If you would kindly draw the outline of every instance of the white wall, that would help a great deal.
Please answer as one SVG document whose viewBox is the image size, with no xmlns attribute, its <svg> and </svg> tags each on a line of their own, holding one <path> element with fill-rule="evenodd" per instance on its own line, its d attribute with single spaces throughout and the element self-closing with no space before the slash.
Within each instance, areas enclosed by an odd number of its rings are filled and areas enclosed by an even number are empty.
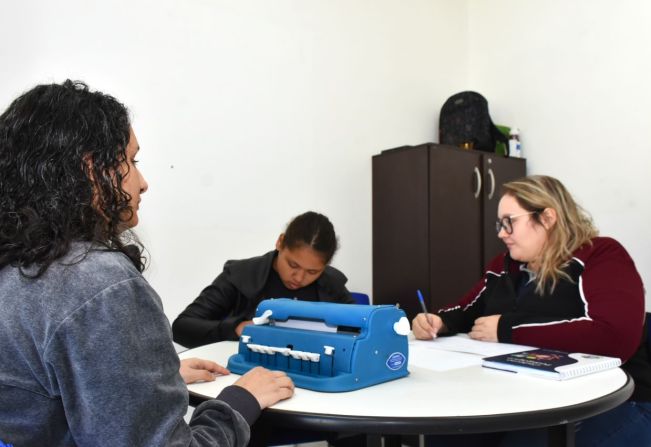
<svg viewBox="0 0 651 447">
<path fill-rule="evenodd" d="M 164 300 L 167 316 L 173 318 L 219 273 L 226 259 L 254 256 L 273 248 L 274 241 L 291 217 L 311 208 L 329 215 L 340 237 L 341 248 L 333 263 L 348 275 L 350 290 L 371 292 L 371 156 L 383 149 L 434 140 L 439 107 L 450 94 L 465 88 L 467 73 L 467 3 L 454 0 L 390 0 L 120 1 L 90 3 L 83 0 L 29 1 L 4 3 L 0 23 L 0 61 L 0 106 L 3 110 L 16 95 L 38 83 L 77 78 L 118 97 L 132 110 L 134 128 L 141 146 L 140 165 L 151 187 L 141 205 L 139 232 L 153 259 L 147 275 Z"/>
<path fill-rule="evenodd" d="M 16 95 L 38 83 L 77 78 L 118 97 L 130 107 L 142 150 L 140 160 L 151 189 L 143 198 L 139 231 L 153 258 L 147 276 L 160 294 L 171 319 L 215 277 L 226 259 L 257 255 L 269 249 L 292 216 L 312 208 L 330 216 L 340 236 L 341 248 L 333 263 L 350 277 L 350 289 L 371 292 L 371 156 L 386 148 L 435 140 L 439 108 L 448 96 L 466 88 L 478 90 L 488 97 L 495 122 L 519 125 L 530 172 L 551 174 L 562 179 L 592 214 L 603 233 L 617 237 L 630 250 L 647 285 L 651 280 L 651 235 L 646 226 L 651 216 L 645 181 L 651 163 L 646 131 L 651 90 L 648 86 L 651 4 L 643 0 L 551 0 L 547 1 L 481 0 L 259 0 L 117 1 L 107 2 L 29 0 L 5 3 L 0 18 L 0 61 L 0 109 L 4 109 Z"/>
<path fill-rule="evenodd" d="M 496 122 L 519 126 L 529 173 L 552 175 L 562 180 L 579 201 L 592 215 L 602 234 L 612 236 L 622 242 L 632 255 L 647 287 L 651 284 L 651 202 L 649 198 L 651 170 L 651 146 L 649 142 L 651 91 L 651 26 L 651 2 L 643 0 L 552 0 L 542 1 L 496 0 L 491 1 L 471 0 L 469 4 L 469 87 L 481 92 L 488 98 L 492 116 Z M 647 308 L 651 310 L 651 299 L 647 296 Z"/>
</svg>

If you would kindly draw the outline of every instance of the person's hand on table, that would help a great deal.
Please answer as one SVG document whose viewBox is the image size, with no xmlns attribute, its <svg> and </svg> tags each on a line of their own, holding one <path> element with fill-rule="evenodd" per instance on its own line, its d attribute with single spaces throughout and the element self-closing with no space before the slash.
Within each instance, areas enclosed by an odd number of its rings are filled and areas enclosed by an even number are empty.
<svg viewBox="0 0 651 447">
<path fill-rule="evenodd" d="M 442 333 L 446 331 L 446 329 L 442 320 L 437 314 L 430 314 L 420 313 L 413 319 L 412 326 L 412 330 L 415 337 L 422 340 L 430 340 L 436 337 L 440 331 Z"/>
<path fill-rule="evenodd" d="M 222 366 L 214 362 L 208 360 L 196 358 L 190 358 L 180 360 L 181 365 L 179 371 L 186 384 L 190 384 L 199 381 L 215 381 L 215 375 L 221 374 L 222 375 L 230 374 L 229 370 Z"/>
<path fill-rule="evenodd" d="M 264 409 L 282 400 L 290 398 L 294 393 L 294 384 L 287 374 L 281 371 L 272 371 L 259 366 L 250 370 L 233 384 L 242 387 L 251 393 L 259 402 L 261 409 Z"/>
<path fill-rule="evenodd" d="M 498 342 L 497 332 L 499 320 L 502 315 L 492 315 L 490 316 L 481 317 L 476 319 L 472 328 L 468 335 L 473 339 L 483 341 Z"/>
</svg>

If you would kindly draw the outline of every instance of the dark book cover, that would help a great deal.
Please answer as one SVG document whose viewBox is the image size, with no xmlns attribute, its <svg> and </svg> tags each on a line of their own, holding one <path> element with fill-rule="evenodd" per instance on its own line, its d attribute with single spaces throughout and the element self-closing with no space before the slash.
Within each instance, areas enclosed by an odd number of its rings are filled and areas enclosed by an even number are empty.
<svg viewBox="0 0 651 447">
<path fill-rule="evenodd" d="M 559 380 L 575 377 L 620 366 L 621 362 L 618 358 L 582 353 L 570 353 L 548 349 L 535 349 L 484 358 L 481 364 L 485 367 L 515 372 L 532 374 Z"/>
</svg>

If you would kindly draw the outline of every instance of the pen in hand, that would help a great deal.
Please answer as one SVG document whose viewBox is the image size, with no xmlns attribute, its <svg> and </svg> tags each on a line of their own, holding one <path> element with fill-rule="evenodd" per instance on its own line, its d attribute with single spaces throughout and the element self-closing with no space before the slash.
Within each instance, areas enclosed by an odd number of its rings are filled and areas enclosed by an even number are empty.
<svg viewBox="0 0 651 447">
<path fill-rule="evenodd" d="M 430 326 L 431 327 L 433 328 L 433 324 L 430 316 L 427 310 L 422 293 L 421 293 L 420 289 L 417 289 L 417 294 L 421 307 Z M 436 338 L 436 335 L 437 334 L 433 333 L 431 334 L 433 338 Z"/>
</svg>

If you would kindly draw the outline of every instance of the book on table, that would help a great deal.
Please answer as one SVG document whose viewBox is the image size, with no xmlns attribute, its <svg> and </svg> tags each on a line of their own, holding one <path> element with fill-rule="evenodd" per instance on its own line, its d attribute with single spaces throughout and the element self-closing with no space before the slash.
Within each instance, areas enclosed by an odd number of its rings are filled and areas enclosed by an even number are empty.
<svg viewBox="0 0 651 447">
<path fill-rule="evenodd" d="M 548 349 L 535 349 L 482 358 L 482 366 L 489 368 L 532 375 L 557 380 L 564 380 L 618 367 L 622 364 L 620 358 L 581 353 L 571 353 Z"/>
</svg>

